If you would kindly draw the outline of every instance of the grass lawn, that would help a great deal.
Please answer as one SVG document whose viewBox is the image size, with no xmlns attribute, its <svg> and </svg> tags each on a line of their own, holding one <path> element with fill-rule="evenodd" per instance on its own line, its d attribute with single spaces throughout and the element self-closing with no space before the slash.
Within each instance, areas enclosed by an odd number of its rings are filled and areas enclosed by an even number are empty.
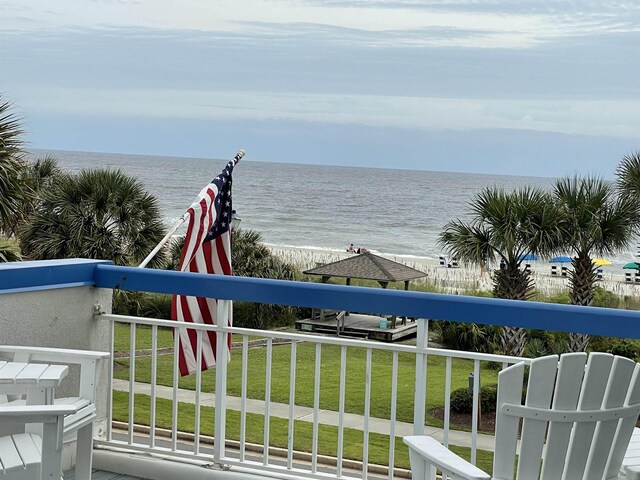
<svg viewBox="0 0 640 480">
<path fill-rule="evenodd" d="M 389 436 L 371 433 L 369 437 L 369 462 L 384 465 L 388 464 Z M 318 447 L 318 454 L 336 456 L 338 427 L 319 424 Z M 344 458 L 362 461 L 363 432 L 351 429 L 344 429 Z M 294 450 L 311 452 L 312 438 L 312 424 L 308 422 L 294 421 Z M 255 414 L 246 414 L 246 441 L 263 445 L 264 433 L 264 416 Z M 270 418 L 270 445 L 287 449 L 288 427 L 288 420 L 277 418 Z M 195 417 L 195 405 L 187 403 L 179 403 L 178 430 L 194 433 Z M 150 396 L 136 394 L 134 418 L 135 423 L 149 425 L 150 413 Z M 156 425 L 161 428 L 171 429 L 171 401 L 157 398 L 156 411 Z M 128 422 L 128 392 L 114 392 L 113 419 Z M 235 411 L 227 411 L 226 435 L 230 440 L 240 440 L 240 413 Z M 201 407 L 200 433 L 213 436 L 214 409 L 210 407 Z M 409 469 L 408 451 L 400 438 L 395 438 L 395 466 Z M 491 471 L 492 459 L 492 452 L 478 450 L 477 455 L 477 465 L 485 471 Z M 452 450 L 466 459 L 470 459 L 470 449 L 462 447 L 451 447 Z"/>
<path fill-rule="evenodd" d="M 371 416 L 381 418 L 390 418 L 392 358 L 392 352 L 373 351 L 372 360 Z M 364 414 L 365 361 L 366 350 L 361 348 L 349 348 L 347 352 L 345 409 L 347 413 Z M 322 349 L 320 389 L 320 409 L 338 411 L 340 368 L 340 346 L 324 345 Z M 313 406 L 315 344 L 303 343 L 298 345 L 296 367 L 296 405 Z M 415 356 L 411 354 L 399 354 L 397 420 L 405 422 L 413 422 L 413 411 Z M 273 345 L 271 402 L 289 403 L 290 345 Z M 266 348 L 253 348 L 249 350 L 247 389 L 249 398 L 265 400 Z M 444 357 L 430 356 L 428 363 L 428 377 L 427 410 L 444 406 L 445 361 Z M 227 391 L 230 396 L 241 396 L 241 350 L 232 350 L 232 358 L 228 366 L 229 371 Z M 468 374 L 473 371 L 473 361 L 454 359 L 452 363 L 452 390 L 468 386 Z M 173 355 L 163 355 L 158 358 L 157 383 L 171 387 L 173 376 Z M 151 361 L 149 357 L 136 359 L 136 381 L 149 383 L 151 376 Z M 215 368 L 202 374 L 202 391 L 215 392 Z M 116 359 L 115 378 L 128 379 L 129 358 Z M 483 386 L 497 382 L 497 371 L 483 367 L 481 376 Z M 180 388 L 195 389 L 195 374 L 178 380 Z M 441 425 L 441 421 L 430 417 L 430 424 Z"/>
</svg>

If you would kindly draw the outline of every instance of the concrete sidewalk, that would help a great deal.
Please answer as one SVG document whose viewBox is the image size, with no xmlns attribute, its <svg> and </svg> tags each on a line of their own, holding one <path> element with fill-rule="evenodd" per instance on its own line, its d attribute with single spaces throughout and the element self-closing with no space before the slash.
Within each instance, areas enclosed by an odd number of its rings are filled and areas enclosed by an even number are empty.
<svg viewBox="0 0 640 480">
<path fill-rule="evenodd" d="M 369 432 L 389 435 L 391 428 L 391 420 L 369 417 Z M 454 430 L 449 430 L 449 443 L 456 446 L 471 447 L 471 433 Z M 364 417 L 360 415 L 344 413 L 343 427 L 362 431 L 364 427 Z M 270 402 L 270 417 L 289 419 L 289 404 Z M 338 412 L 327 410 L 319 410 L 318 420 L 320 424 L 338 426 Z M 294 410 L 294 419 L 300 421 L 313 422 L 313 408 L 295 405 Z M 260 400 L 246 399 L 246 413 L 265 415 L 265 402 Z M 494 436 L 485 434 L 477 434 L 477 448 L 492 451 L 494 447 Z M 395 435 L 401 437 L 413 434 L 413 424 L 395 421 Z M 178 401 L 195 404 L 195 391 L 183 389 L 178 389 Z M 171 400 L 173 399 L 173 387 L 156 385 L 156 397 Z M 443 429 L 427 426 L 424 433 L 442 442 L 444 437 Z M 215 394 L 201 392 L 200 397 L 201 406 L 215 406 Z M 240 397 L 227 396 L 226 404 L 228 410 L 240 411 Z M 136 394 L 151 395 L 151 384 L 136 382 L 134 388 Z M 113 389 L 118 391 L 129 392 L 129 382 L 125 380 L 113 379 Z"/>
</svg>

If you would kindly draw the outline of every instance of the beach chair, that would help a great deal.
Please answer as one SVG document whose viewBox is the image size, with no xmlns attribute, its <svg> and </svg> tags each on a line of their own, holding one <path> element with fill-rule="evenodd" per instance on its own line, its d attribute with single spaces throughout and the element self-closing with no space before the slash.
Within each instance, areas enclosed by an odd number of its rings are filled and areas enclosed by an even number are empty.
<svg viewBox="0 0 640 480">
<path fill-rule="evenodd" d="M 451 267 L 454 268 L 459 268 L 459 264 L 457 259 L 455 258 L 453 258 L 451 263 Z"/>
<path fill-rule="evenodd" d="M 8 406 L 0 404 L 0 424 L 5 425 L 18 425 L 24 428 L 29 424 L 40 424 L 42 428 L 42 436 L 31 433 L 19 433 L 0 437 L 0 479 L 15 480 L 60 479 L 62 474 L 61 456 L 62 452 L 62 426 L 65 416 L 70 415 L 77 411 L 77 407 L 73 405 L 48 405 Z"/>
<path fill-rule="evenodd" d="M 597 269 L 596 273 L 597 273 L 596 279 L 598 280 L 602 280 L 603 278 L 603 269 Z"/>
<path fill-rule="evenodd" d="M 518 480 L 543 478 L 590 479 L 610 479 L 626 478 L 620 474 L 623 462 L 640 410 L 640 365 L 626 358 L 603 353 L 572 353 L 559 356 L 553 355 L 533 360 L 530 364 L 525 401 L 522 405 L 523 387 L 525 383 L 525 363 L 521 362 L 499 372 L 495 432 L 495 448 L 492 477 L 455 454 L 430 436 L 411 436 L 403 438 L 409 449 L 413 480 L 434 480 L 436 469 L 442 472 L 443 477 L 479 480 L 488 479 L 513 479 L 515 473 Z"/>
<path fill-rule="evenodd" d="M 640 283 L 640 273 L 635 273 L 634 275 L 634 279 L 636 284 Z"/>
<path fill-rule="evenodd" d="M 110 352 L 103 352 L 37 347 L 9 346 L 0 346 L 0 359 L 26 363 L 33 362 L 56 363 L 79 367 L 79 375 L 80 381 L 77 396 L 58 398 L 54 399 L 54 405 L 73 405 L 76 409 L 75 413 L 64 416 L 64 443 L 76 441 L 76 461 L 75 474 L 77 479 L 90 477 L 92 466 L 93 432 L 93 421 L 96 416 L 95 398 L 101 367 L 104 361 L 110 358 Z M 25 397 L 9 402 L 0 406 L 15 406 L 26 405 Z"/>
<path fill-rule="evenodd" d="M 529 273 L 533 272 L 532 271 L 531 264 L 525 264 L 525 266 L 524 270 Z"/>
<path fill-rule="evenodd" d="M 445 257 L 443 256 L 439 256 L 439 265 L 445 267 L 447 267 L 447 261 Z"/>
<path fill-rule="evenodd" d="M 566 277 L 568 274 L 568 267 L 564 266 L 562 266 L 561 269 L 561 276 Z"/>
<path fill-rule="evenodd" d="M 625 275 L 625 282 L 630 283 L 634 282 L 633 281 L 632 274 L 631 272 L 626 272 Z"/>
<path fill-rule="evenodd" d="M 558 276 L 558 273 L 557 266 L 553 265 L 551 267 L 551 275 L 554 276 Z"/>
</svg>

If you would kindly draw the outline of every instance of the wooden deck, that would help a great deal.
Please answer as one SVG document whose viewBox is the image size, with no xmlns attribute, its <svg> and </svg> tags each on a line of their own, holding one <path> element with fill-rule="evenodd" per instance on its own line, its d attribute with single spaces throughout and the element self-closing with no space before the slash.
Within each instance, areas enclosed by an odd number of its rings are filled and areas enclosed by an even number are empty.
<svg viewBox="0 0 640 480">
<path fill-rule="evenodd" d="M 415 322 L 407 320 L 406 325 L 402 325 L 402 319 L 397 319 L 395 328 L 390 327 L 391 322 L 387 321 L 387 328 L 381 328 L 380 323 L 388 319 L 380 316 L 368 315 L 351 313 L 345 316 L 344 322 L 340 321 L 340 336 L 373 339 L 388 342 L 392 342 L 408 338 L 415 335 L 417 330 L 417 326 Z M 302 331 L 307 332 L 336 335 L 338 321 L 335 311 L 326 315 L 324 320 L 318 317 L 299 320 L 295 321 L 295 328 Z"/>
</svg>

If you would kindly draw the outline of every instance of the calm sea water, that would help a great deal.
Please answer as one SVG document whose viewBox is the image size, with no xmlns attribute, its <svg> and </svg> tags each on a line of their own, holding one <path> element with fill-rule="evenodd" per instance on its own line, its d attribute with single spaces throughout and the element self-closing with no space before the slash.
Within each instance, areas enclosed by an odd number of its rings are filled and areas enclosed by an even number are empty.
<svg viewBox="0 0 640 480">
<path fill-rule="evenodd" d="M 468 200 L 482 188 L 494 185 L 510 189 L 527 185 L 549 189 L 555 179 L 546 178 L 327 166 L 258 162 L 251 161 L 250 152 L 234 170 L 234 206 L 242 220 L 242 227 L 259 231 L 267 244 L 306 247 L 342 251 L 350 242 L 377 252 L 409 256 L 436 258 L 442 252 L 437 243 L 437 237 L 445 223 L 454 218 L 466 219 Z M 38 150 L 33 152 L 34 158 L 49 154 L 58 159 L 60 166 L 74 172 L 87 168 L 118 168 L 138 178 L 159 200 L 167 226 L 176 222 L 198 193 L 224 166 L 228 160 Z M 632 260 L 635 252 L 621 252 L 615 263 Z"/>
</svg>

